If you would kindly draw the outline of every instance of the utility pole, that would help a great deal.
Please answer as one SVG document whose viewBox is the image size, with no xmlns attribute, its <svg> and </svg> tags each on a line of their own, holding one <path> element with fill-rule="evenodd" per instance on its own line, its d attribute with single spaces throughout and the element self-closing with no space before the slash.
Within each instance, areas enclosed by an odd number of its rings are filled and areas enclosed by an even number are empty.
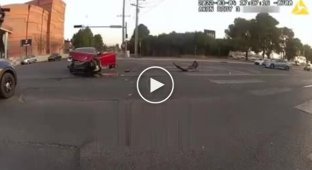
<svg viewBox="0 0 312 170">
<path fill-rule="evenodd" d="M 126 43 L 125 42 L 125 0 L 123 0 L 122 16 L 122 44 Z"/>
<path fill-rule="evenodd" d="M 124 42 L 125 42 L 125 53 L 127 56 L 127 39 L 126 41 L 128 33 L 127 32 L 127 23 L 125 23 L 125 28 L 124 26 L 125 31 L 124 32 L 126 36 L 126 38 Z"/>
<path fill-rule="evenodd" d="M 135 30 L 135 56 L 138 57 L 138 49 L 139 33 L 138 26 L 139 20 L 138 22 L 139 18 L 139 8 L 141 8 L 139 5 L 139 0 L 136 0 L 136 4 L 131 4 L 131 5 L 136 7 L 136 15 Z"/>
<path fill-rule="evenodd" d="M 139 37 L 138 32 L 138 21 L 139 17 L 138 19 L 139 11 L 139 0 L 136 0 L 136 22 L 135 26 L 136 24 L 135 29 L 135 57 L 138 57 L 138 35 Z"/>
</svg>

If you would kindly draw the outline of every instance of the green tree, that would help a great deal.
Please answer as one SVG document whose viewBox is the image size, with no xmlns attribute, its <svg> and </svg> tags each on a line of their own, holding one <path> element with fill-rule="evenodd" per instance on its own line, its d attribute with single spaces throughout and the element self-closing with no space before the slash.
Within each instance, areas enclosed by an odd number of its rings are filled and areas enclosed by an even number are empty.
<svg viewBox="0 0 312 170">
<path fill-rule="evenodd" d="M 307 59 L 307 61 L 312 61 L 312 50 L 311 46 L 310 46 L 306 44 L 303 46 L 303 51 L 304 55 Z"/>
<path fill-rule="evenodd" d="M 144 24 L 140 24 L 138 27 L 139 42 L 140 41 L 141 41 L 148 36 L 149 36 L 150 32 L 148 28 Z M 136 29 L 135 29 L 131 38 L 131 40 L 134 40 L 135 38 L 135 33 Z"/>
<path fill-rule="evenodd" d="M 301 50 L 303 46 L 301 42 L 298 38 L 293 38 L 295 39 L 290 39 L 290 40 L 286 42 L 286 46 L 285 50 L 287 59 L 289 60 L 294 58 L 295 56 L 299 55 L 300 51 Z"/>
<path fill-rule="evenodd" d="M 94 38 L 93 42 L 94 40 L 94 47 L 99 51 L 103 51 L 105 47 L 102 36 L 100 34 L 96 34 L 95 36 L 94 34 L 93 40 Z"/>
<path fill-rule="evenodd" d="M 144 24 L 140 24 L 138 27 L 138 34 L 139 40 L 138 38 L 139 44 L 139 48 L 141 43 L 142 45 L 142 40 L 148 37 L 150 33 L 149 29 Z M 130 52 L 133 53 L 134 53 L 135 43 L 135 35 L 136 27 L 135 29 L 129 43 L 128 44 L 128 49 L 130 49 Z M 140 47 L 139 49 L 139 54 L 140 52 Z"/>
<path fill-rule="evenodd" d="M 235 42 L 235 44 L 234 48 L 237 50 L 245 51 L 246 53 L 246 60 L 248 60 L 248 52 L 251 47 L 251 27 L 252 29 L 251 21 L 241 18 L 237 18 L 234 20 L 234 24 L 229 25 L 228 29 L 225 30 L 226 38 L 231 39 Z"/>
<path fill-rule="evenodd" d="M 232 40 L 228 39 L 213 39 L 203 32 L 193 32 L 179 33 L 173 32 L 169 34 L 161 34 L 157 36 L 149 36 L 142 40 L 142 55 L 161 56 L 177 56 L 186 55 L 208 55 L 223 56 L 227 56 L 230 50 L 232 50 Z"/>
<path fill-rule="evenodd" d="M 253 45 L 253 49 L 257 49 L 254 51 L 261 50 L 263 53 L 263 58 L 266 53 L 268 57 L 269 58 L 272 51 L 276 51 L 277 52 L 281 50 L 280 47 L 280 32 L 277 26 L 279 23 L 277 20 L 267 13 L 259 13 L 253 21 L 252 37 Z"/>
<path fill-rule="evenodd" d="M 294 36 L 294 31 L 293 33 L 292 29 L 285 27 L 283 27 L 279 29 L 280 33 L 280 45 L 284 54 L 283 56 L 284 58 L 286 54 L 286 50 L 285 52 L 287 46 L 285 45 L 289 44 L 289 41 L 293 40 Z"/>
<path fill-rule="evenodd" d="M 90 28 L 89 27 L 85 27 L 87 28 L 81 29 L 75 34 L 73 36 L 71 40 L 73 45 L 75 48 L 84 47 L 93 47 L 94 45 L 94 39 L 93 34 Z"/>
</svg>

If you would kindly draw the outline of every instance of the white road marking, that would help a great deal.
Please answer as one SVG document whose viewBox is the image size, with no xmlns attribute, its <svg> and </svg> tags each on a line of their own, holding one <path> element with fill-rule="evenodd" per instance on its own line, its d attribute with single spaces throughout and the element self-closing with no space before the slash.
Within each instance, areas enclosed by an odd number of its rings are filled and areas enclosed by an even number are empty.
<svg viewBox="0 0 312 170">
<path fill-rule="evenodd" d="M 306 102 L 299 105 L 294 108 L 296 108 L 307 113 L 312 114 L 312 100 L 308 100 L 310 101 L 306 101 Z"/>
<path fill-rule="evenodd" d="M 184 75 L 191 76 L 249 76 L 252 74 L 245 73 L 241 73 L 237 74 L 237 73 L 235 74 L 231 72 L 231 74 L 229 73 L 188 73 Z"/>
<path fill-rule="evenodd" d="M 312 85 L 306 85 L 308 86 L 304 86 L 304 88 L 308 88 L 312 87 Z"/>
<path fill-rule="evenodd" d="M 212 82 L 218 84 L 241 84 L 256 83 L 262 83 L 265 81 L 254 79 L 248 79 L 246 80 L 209 80 Z"/>
<path fill-rule="evenodd" d="M 258 96 L 265 96 L 272 95 L 276 94 L 283 93 L 291 91 L 291 89 L 289 88 L 270 88 L 266 89 L 256 90 L 248 91 L 252 94 Z"/>
<path fill-rule="evenodd" d="M 289 76 L 286 74 L 257 74 L 241 73 L 235 73 L 231 72 L 231 74 L 227 73 L 187 73 L 184 75 L 191 76 L 208 76 L 206 77 L 212 76 L 210 77 L 217 76 L 266 76 L 270 77 L 279 76 Z"/>
</svg>

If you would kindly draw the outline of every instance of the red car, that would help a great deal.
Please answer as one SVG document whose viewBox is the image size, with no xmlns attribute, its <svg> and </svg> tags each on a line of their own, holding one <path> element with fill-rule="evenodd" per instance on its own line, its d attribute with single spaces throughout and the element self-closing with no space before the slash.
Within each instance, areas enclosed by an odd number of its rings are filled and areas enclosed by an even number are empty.
<svg viewBox="0 0 312 170">
<path fill-rule="evenodd" d="M 70 52 L 69 58 L 69 62 L 70 62 L 68 66 L 70 72 L 73 73 L 80 72 L 85 73 L 89 73 L 93 74 L 101 72 L 102 69 L 107 68 L 111 69 L 116 67 L 116 53 L 110 52 L 102 53 L 97 51 L 95 48 L 91 47 L 85 47 L 81 48 L 78 48 Z"/>
</svg>

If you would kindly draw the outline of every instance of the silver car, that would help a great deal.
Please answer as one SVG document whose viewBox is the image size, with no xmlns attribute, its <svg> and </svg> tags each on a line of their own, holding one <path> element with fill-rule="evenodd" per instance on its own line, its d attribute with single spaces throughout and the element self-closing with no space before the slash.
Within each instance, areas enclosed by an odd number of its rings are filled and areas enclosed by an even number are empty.
<svg viewBox="0 0 312 170">
<path fill-rule="evenodd" d="M 289 70 L 291 66 L 291 65 L 288 61 L 281 59 L 271 59 L 270 61 L 266 62 L 265 63 L 265 67 L 268 68 L 274 69 L 276 68 L 280 69 Z"/>
<path fill-rule="evenodd" d="M 37 61 L 36 57 L 34 56 L 27 56 L 29 57 L 25 57 L 21 62 L 22 65 L 36 63 Z"/>
</svg>

